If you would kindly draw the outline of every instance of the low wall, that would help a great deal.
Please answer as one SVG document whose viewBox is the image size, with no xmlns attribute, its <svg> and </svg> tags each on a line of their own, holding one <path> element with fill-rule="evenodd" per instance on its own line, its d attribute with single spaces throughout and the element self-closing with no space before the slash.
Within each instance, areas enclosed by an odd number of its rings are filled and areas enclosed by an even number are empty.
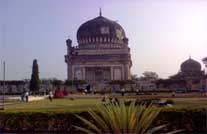
<svg viewBox="0 0 207 134">
<path fill-rule="evenodd" d="M 21 96 L 5 96 L 5 100 L 10 102 L 15 101 L 21 101 Z M 42 100 L 48 97 L 47 95 L 43 96 L 29 96 L 29 101 L 35 101 Z"/>
</svg>

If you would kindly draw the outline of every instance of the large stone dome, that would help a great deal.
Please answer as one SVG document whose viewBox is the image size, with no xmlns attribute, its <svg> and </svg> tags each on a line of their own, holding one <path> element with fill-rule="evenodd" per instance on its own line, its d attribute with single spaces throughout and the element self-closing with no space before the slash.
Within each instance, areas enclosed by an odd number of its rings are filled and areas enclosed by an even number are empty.
<svg viewBox="0 0 207 134">
<path fill-rule="evenodd" d="M 190 58 L 188 60 L 184 61 L 181 65 L 181 71 L 185 73 L 200 72 L 201 70 L 201 64 L 198 62 Z"/>
<path fill-rule="evenodd" d="M 93 43 L 102 42 L 116 43 L 119 42 L 119 43 L 124 41 L 124 39 L 126 39 L 125 33 L 123 28 L 115 21 L 113 21 L 104 17 L 100 15 L 100 16 L 97 17 L 82 24 L 79 28 L 77 32 L 77 40 L 79 44 L 87 44 L 93 42 Z"/>
</svg>

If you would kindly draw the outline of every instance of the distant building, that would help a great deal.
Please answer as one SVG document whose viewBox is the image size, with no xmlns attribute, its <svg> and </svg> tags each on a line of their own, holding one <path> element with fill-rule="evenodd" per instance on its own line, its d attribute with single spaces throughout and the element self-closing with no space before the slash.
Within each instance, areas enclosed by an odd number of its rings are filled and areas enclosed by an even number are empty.
<svg viewBox="0 0 207 134">
<path fill-rule="evenodd" d="M 27 81 L 21 80 L 17 81 L 13 80 L 11 81 L 5 81 L 5 86 L 4 93 L 15 94 L 16 93 L 21 93 L 25 90 L 28 90 L 29 85 Z M 0 81 L 0 94 L 2 94 L 3 92 L 3 87 L 4 81 Z"/>
<path fill-rule="evenodd" d="M 30 80 L 26 79 L 27 80 L 6 80 L 5 82 L 5 86 L 4 93 L 8 94 L 19 94 L 30 90 L 29 88 Z M 41 80 L 41 84 L 40 89 L 39 91 L 43 93 L 50 90 L 54 90 L 54 88 L 52 84 L 51 85 L 51 80 Z M 0 94 L 2 94 L 3 92 L 3 87 L 4 81 L 0 81 Z"/>
<path fill-rule="evenodd" d="M 157 87 L 155 81 L 157 80 L 145 79 L 140 79 L 136 80 L 136 90 L 141 91 L 156 91 L 157 89 Z"/>
<path fill-rule="evenodd" d="M 65 61 L 67 65 L 67 80 L 86 80 L 90 82 L 101 82 L 113 80 L 126 80 L 131 79 L 130 71 L 132 64 L 130 52 L 130 48 L 128 46 L 128 39 L 125 34 L 124 29 L 115 21 L 113 21 L 102 16 L 101 11 L 99 16 L 82 24 L 79 28 L 77 32 L 77 38 L 78 46 L 72 46 L 72 41 L 68 38 L 66 42 L 67 46 L 67 55 L 65 55 Z"/>
<path fill-rule="evenodd" d="M 203 80 L 205 76 L 205 75 L 204 71 L 201 68 L 201 64 L 198 62 L 194 60 L 190 57 L 189 58 L 189 59 L 183 62 L 180 67 L 180 71 L 175 75 L 170 77 L 170 79 L 179 80 L 184 80 L 186 83 L 186 88 L 189 90 L 199 90 L 205 88 L 205 82 L 204 84 Z"/>
</svg>

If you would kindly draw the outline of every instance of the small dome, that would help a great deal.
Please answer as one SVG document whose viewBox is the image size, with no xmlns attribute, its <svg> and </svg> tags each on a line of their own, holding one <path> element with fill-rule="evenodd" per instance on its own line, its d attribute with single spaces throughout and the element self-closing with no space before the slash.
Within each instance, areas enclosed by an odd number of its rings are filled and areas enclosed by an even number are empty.
<svg viewBox="0 0 207 134">
<path fill-rule="evenodd" d="M 124 29 L 116 22 L 108 19 L 100 15 L 100 16 L 97 17 L 82 24 L 79 28 L 77 32 L 77 38 L 78 42 L 84 41 L 87 40 L 87 42 L 90 41 L 95 40 L 96 42 L 96 39 L 100 40 L 104 40 L 106 38 L 107 42 L 109 40 L 122 40 L 126 38 L 125 35 Z"/>
<path fill-rule="evenodd" d="M 198 72 L 201 71 L 201 64 L 198 62 L 190 58 L 188 60 L 184 61 L 181 65 L 181 72 L 188 73 L 194 72 Z"/>
</svg>

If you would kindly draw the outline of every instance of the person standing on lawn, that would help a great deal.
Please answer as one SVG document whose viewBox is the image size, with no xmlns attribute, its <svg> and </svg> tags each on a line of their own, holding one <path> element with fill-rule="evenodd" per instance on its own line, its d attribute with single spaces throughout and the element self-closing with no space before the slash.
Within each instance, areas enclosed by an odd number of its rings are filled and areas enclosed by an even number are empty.
<svg viewBox="0 0 207 134">
<path fill-rule="evenodd" d="M 29 92 L 27 90 L 25 93 L 25 99 L 27 103 L 29 100 Z"/>
<path fill-rule="evenodd" d="M 51 89 L 49 92 L 49 99 L 51 103 L 53 99 L 53 93 Z"/>
<path fill-rule="evenodd" d="M 125 93 L 125 89 L 123 87 L 121 90 L 121 94 L 123 97 Z"/>
</svg>

